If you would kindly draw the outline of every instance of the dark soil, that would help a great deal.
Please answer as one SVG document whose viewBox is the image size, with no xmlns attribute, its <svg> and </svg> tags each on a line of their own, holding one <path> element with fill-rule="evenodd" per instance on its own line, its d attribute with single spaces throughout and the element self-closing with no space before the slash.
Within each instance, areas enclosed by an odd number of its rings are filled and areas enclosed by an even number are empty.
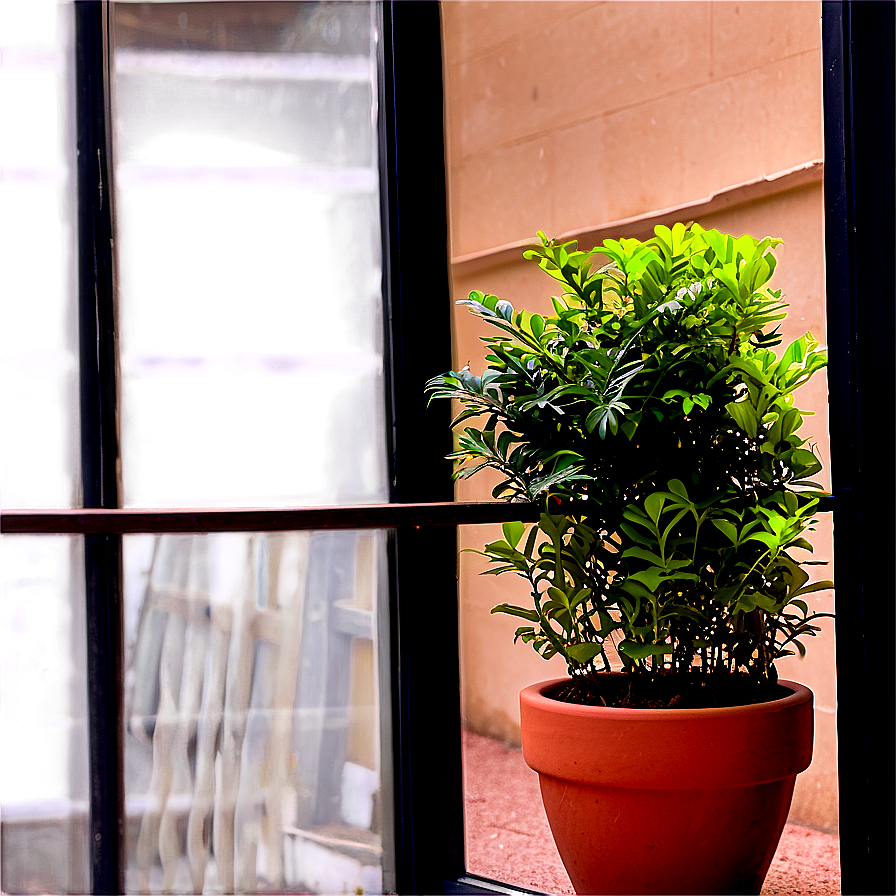
<svg viewBox="0 0 896 896">
<path fill-rule="evenodd" d="M 790 693 L 785 687 L 769 682 L 757 682 L 742 674 L 717 674 L 709 675 L 687 672 L 660 674 L 597 673 L 593 676 L 573 678 L 546 692 L 546 696 L 562 702 L 585 705 L 627 708 L 709 708 L 747 705 L 779 699 Z"/>
</svg>

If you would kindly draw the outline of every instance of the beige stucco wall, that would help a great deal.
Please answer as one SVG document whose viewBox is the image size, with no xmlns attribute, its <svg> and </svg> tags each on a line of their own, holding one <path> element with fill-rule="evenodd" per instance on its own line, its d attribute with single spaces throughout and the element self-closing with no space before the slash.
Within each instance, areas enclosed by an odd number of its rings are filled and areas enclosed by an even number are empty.
<svg viewBox="0 0 896 896">
<path fill-rule="evenodd" d="M 553 282 L 521 257 L 521 249 L 540 228 L 550 235 L 577 238 L 585 249 L 607 236 L 649 237 L 655 223 L 692 220 L 731 232 L 783 237 L 776 282 L 791 305 L 785 338 L 809 331 L 824 343 L 824 280 L 820 5 L 815 2 L 672 1 L 668 2 L 535 2 L 450 0 L 443 4 L 447 154 L 453 299 L 463 298 L 474 288 L 494 293 L 519 306 L 547 310 Z M 511 644 L 515 620 L 488 612 L 497 602 L 526 602 L 526 590 L 509 577 L 480 577 L 481 559 L 467 552 L 460 559 L 462 700 L 466 723 L 477 731 L 518 743 L 518 690 L 532 681 L 565 674 L 563 662 L 544 663 L 528 646 Z M 821 636 L 808 642 L 808 658 L 781 661 L 779 674 L 807 683 L 816 693 L 816 752 L 812 767 L 799 778 L 790 819 L 830 830 L 838 826 L 833 625 L 826 620 Z M 462 309 L 455 309 L 455 364 L 481 368 L 483 326 Z M 828 456 L 826 388 L 818 376 L 800 395 L 801 404 L 816 411 L 806 427 L 825 461 Z M 490 479 L 459 484 L 460 500 L 490 500 Z M 830 518 L 824 516 L 815 537 L 816 559 L 831 560 Z M 493 534 L 486 526 L 461 529 L 462 547 L 478 547 Z M 813 600 L 818 610 L 833 610 L 832 594 L 822 593 Z"/>
</svg>

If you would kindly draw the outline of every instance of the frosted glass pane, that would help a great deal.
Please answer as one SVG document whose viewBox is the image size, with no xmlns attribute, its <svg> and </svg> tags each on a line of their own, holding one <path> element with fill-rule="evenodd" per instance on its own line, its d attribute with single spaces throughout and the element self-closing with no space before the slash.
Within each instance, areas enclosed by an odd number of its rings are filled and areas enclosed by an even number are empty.
<svg viewBox="0 0 896 896">
<path fill-rule="evenodd" d="M 78 499 L 78 466 L 77 315 L 74 256 L 76 239 L 71 199 L 74 189 L 71 164 L 74 145 L 66 126 L 72 101 L 69 63 L 71 6 L 36 4 L 4 4 L 0 19 L 0 141 L 0 412 L 6 437 L 0 441 L 0 496 L 4 507 L 72 507 Z"/>
<path fill-rule="evenodd" d="M 80 538 L 4 536 L 0 540 L 0 725 L 0 813 L 2 817 L 2 879 L 4 892 L 86 892 L 88 885 L 87 821 L 88 779 L 83 574 Z"/>
<path fill-rule="evenodd" d="M 376 149 L 376 64 L 372 8 L 364 4 L 258 3 L 214 7 L 188 4 L 118 9 L 115 130 L 120 322 L 122 468 L 125 505 L 266 505 L 379 501 L 387 499 L 385 448 L 379 185 Z"/>
<path fill-rule="evenodd" d="M 73 157 L 72 5 L 36 0 L 26 3 L 0 2 L 0 229 L 0 494 L 1 508 L 73 507 L 79 500 L 77 297 L 76 293 Z M 86 892 L 89 888 L 87 838 L 87 749 L 83 565 L 80 538 L 3 536 L 0 540 L 0 811 L 2 818 L 0 878 L 4 892 Z"/>
</svg>

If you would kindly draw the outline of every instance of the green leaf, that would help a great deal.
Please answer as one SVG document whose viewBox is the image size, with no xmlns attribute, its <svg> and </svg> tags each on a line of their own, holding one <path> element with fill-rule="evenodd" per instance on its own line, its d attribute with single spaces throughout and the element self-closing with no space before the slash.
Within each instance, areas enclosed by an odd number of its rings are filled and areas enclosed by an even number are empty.
<svg viewBox="0 0 896 896">
<path fill-rule="evenodd" d="M 755 532 L 747 536 L 744 540 L 747 541 L 756 541 L 763 544 L 771 551 L 776 551 L 780 546 L 780 541 L 772 533 L 766 532 Z"/>
<path fill-rule="evenodd" d="M 721 532 L 735 545 L 738 543 L 738 535 L 736 526 L 727 520 L 713 519 L 711 521 L 716 528 Z"/>
<path fill-rule="evenodd" d="M 657 554 L 640 547 L 634 546 L 625 550 L 622 555 L 624 557 L 633 557 L 645 560 L 649 563 L 662 566 L 664 561 Z"/>
<path fill-rule="evenodd" d="M 572 659 L 579 663 L 586 664 L 604 651 L 603 644 L 591 642 L 568 645 L 566 649 L 567 655 Z"/>
<path fill-rule="evenodd" d="M 538 622 L 540 617 L 536 611 L 532 609 L 522 608 L 504 603 L 496 606 L 491 609 L 490 613 L 495 614 L 500 613 L 519 617 L 531 622 Z"/>
<path fill-rule="evenodd" d="M 657 525 L 662 511 L 666 500 L 660 493 L 655 493 L 648 496 L 644 502 L 644 507 L 648 515 Z"/>
<path fill-rule="evenodd" d="M 645 586 L 653 596 L 657 592 L 665 577 L 665 570 L 657 566 L 652 566 L 645 570 L 641 570 L 634 573 L 629 576 L 627 581 L 634 581 L 639 582 Z"/>
<path fill-rule="evenodd" d="M 653 590 L 647 587 L 643 582 L 639 582 L 634 576 L 629 576 L 620 586 L 625 593 L 631 595 L 637 601 L 645 600 L 649 603 L 656 603 L 656 595 Z"/>
<path fill-rule="evenodd" d="M 558 606 L 562 606 L 568 609 L 569 607 L 569 596 L 562 590 L 554 586 L 550 586 L 547 592 L 550 598 L 558 604 Z"/>
<path fill-rule="evenodd" d="M 516 548 L 525 531 L 525 524 L 521 522 L 505 522 L 502 526 L 504 537 L 508 544 Z"/>
<path fill-rule="evenodd" d="M 794 597 L 814 593 L 825 590 L 833 589 L 835 586 L 833 581 L 829 580 L 822 580 L 798 589 L 790 596 Z"/>
<path fill-rule="evenodd" d="M 753 439 L 757 437 L 759 421 L 755 409 L 746 401 L 732 402 L 725 406 L 732 419 L 736 422 L 740 429 Z"/>
<path fill-rule="evenodd" d="M 775 601 L 765 595 L 754 592 L 749 594 L 741 595 L 736 604 L 733 611 L 737 613 L 741 612 L 748 613 L 758 608 L 769 613 L 776 613 L 779 609 Z"/>
<path fill-rule="evenodd" d="M 646 545 L 652 547 L 656 546 L 656 541 L 655 537 L 650 537 L 640 532 L 632 526 L 627 523 L 619 523 L 619 529 L 626 537 L 639 544 Z"/>
<path fill-rule="evenodd" d="M 666 644 L 643 644 L 624 639 L 618 646 L 619 651 L 634 660 L 641 660 L 651 656 L 668 655 L 672 653 L 673 649 L 672 645 Z"/>
</svg>

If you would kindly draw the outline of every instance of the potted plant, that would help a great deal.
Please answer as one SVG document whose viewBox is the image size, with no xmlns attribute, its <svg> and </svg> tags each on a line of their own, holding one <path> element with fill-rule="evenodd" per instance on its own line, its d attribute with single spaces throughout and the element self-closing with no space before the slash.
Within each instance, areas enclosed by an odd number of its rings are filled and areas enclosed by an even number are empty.
<svg viewBox="0 0 896 896">
<path fill-rule="evenodd" d="M 833 584 L 810 581 L 806 557 L 821 487 L 811 480 L 822 465 L 799 431 L 803 415 L 792 394 L 827 362 L 809 333 L 775 353 L 786 306 L 770 284 L 778 239 L 737 236 L 678 224 L 657 227 L 651 240 L 609 239 L 589 252 L 545 238 L 524 254 L 562 287 L 549 316 L 514 309 L 509 302 L 475 291 L 464 304 L 498 331 L 487 337 L 487 368 L 478 376 L 467 368 L 437 376 L 426 384 L 430 397 L 457 401 L 456 475 L 463 479 L 491 467 L 504 476 L 493 496 L 540 504 L 538 524 L 505 523 L 502 538 L 485 546 L 491 574 L 518 574 L 530 584 L 531 605 L 494 607 L 523 621 L 515 636 L 546 658 L 562 655 L 570 677 L 533 686 L 520 694 L 524 758 L 540 774 L 547 818 L 577 893 L 758 893 L 785 823 L 796 774 L 808 766 L 812 749 L 812 694 L 801 685 L 776 679 L 774 660 L 804 647 L 799 639 L 818 630 L 804 596 Z"/>
</svg>

